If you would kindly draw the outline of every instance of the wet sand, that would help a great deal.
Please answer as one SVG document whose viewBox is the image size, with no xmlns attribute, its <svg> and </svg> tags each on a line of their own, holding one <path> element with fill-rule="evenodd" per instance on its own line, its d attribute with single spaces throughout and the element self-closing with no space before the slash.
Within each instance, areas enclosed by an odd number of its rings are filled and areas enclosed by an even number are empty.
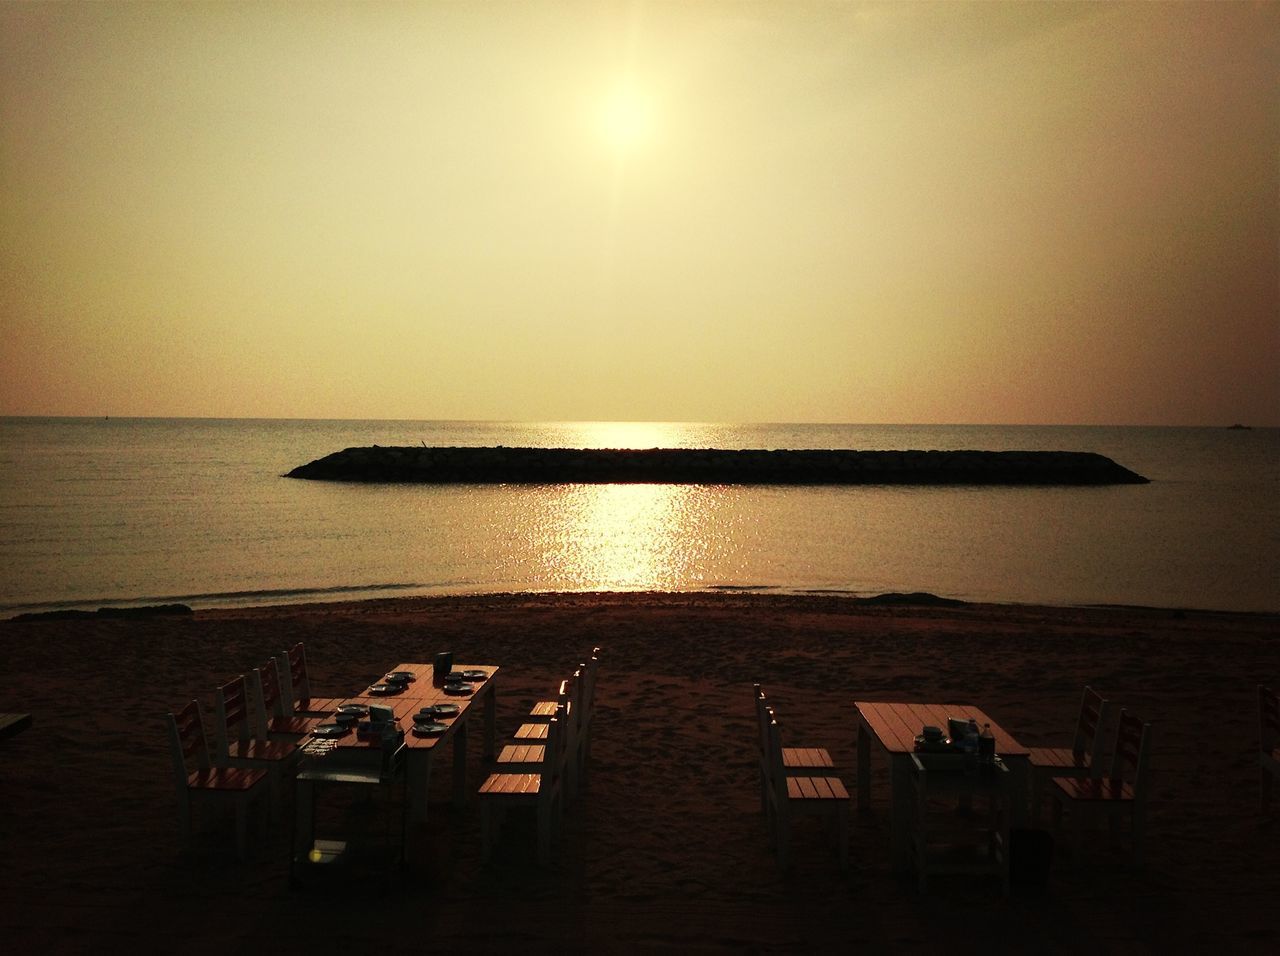
<svg viewBox="0 0 1280 956">
<path fill-rule="evenodd" d="M 0 710 L 32 712 L 33 728 L 0 744 L 1 937 L 10 952 L 214 952 L 233 944 L 259 951 L 581 951 L 770 952 L 850 950 L 989 951 L 992 945 L 1035 951 L 1274 951 L 1280 944 L 1273 908 L 1279 886 L 1280 807 L 1258 814 L 1256 683 L 1280 681 L 1280 616 L 1108 608 L 870 606 L 839 597 L 732 594 L 546 595 L 400 600 L 200 612 L 186 619 L 1 622 Z M 480 864 L 478 806 L 451 807 L 449 760 L 433 775 L 429 821 L 412 835 L 422 863 L 385 897 L 353 884 L 291 892 L 287 825 L 271 828 L 246 864 L 235 861 L 231 820 L 212 821 L 192 854 L 180 850 L 172 770 L 162 717 L 197 696 L 211 719 L 215 685 L 299 641 L 306 642 L 316 692 L 344 696 L 396 664 L 451 649 L 458 660 L 500 664 L 498 733 L 509 737 L 532 702 L 546 696 L 593 644 L 603 647 L 589 789 L 569 811 L 553 865 L 537 867 L 531 826 L 512 820 L 490 865 Z M 1084 683 L 1155 724 L 1147 867 L 1138 871 L 1100 849 L 1077 869 L 1058 853 L 1046 893 L 1003 897 L 993 883 L 957 878 L 939 882 L 927 897 L 888 866 L 887 764 L 873 752 L 872 806 L 853 815 L 850 870 L 843 875 L 816 820 L 796 831 L 793 872 L 779 874 L 759 809 L 751 682 L 763 682 L 791 740 L 830 748 L 851 791 L 855 784 L 855 698 L 973 702 L 1027 745 L 1069 744 Z M 467 786 L 474 793 L 483 772 L 479 746 L 470 747 Z"/>
</svg>

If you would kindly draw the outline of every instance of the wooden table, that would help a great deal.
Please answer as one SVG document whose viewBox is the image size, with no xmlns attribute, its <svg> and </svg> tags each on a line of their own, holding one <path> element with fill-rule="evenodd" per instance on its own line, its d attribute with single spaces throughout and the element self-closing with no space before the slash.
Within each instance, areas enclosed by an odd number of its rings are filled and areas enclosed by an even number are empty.
<svg viewBox="0 0 1280 956">
<path fill-rule="evenodd" d="M 427 814 L 427 797 L 434 754 L 444 743 L 453 745 L 454 805 L 462 805 L 466 799 L 466 747 L 469 722 L 476 712 L 477 701 L 484 703 L 484 756 L 491 759 L 496 751 L 496 678 L 500 667 L 494 665 L 454 664 L 453 671 L 480 670 L 488 675 L 484 682 L 472 682 L 473 692 L 468 695 L 453 694 L 433 682 L 433 665 L 429 663 L 400 663 L 386 672 L 411 672 L 416 678 L 402 691 L 390 694 L 373 694 L 370 687 L 341 702 L 392 707 L 397 726 L 404 734 L 403 741 L 411 819 L 416 823 L 425 822 Z M 322 756 L 310 757 L 311 771 L 299 778 L 296 828 L 300 839 L 310 832 L 312 823 L 313 784 L 320 778 L 316 775 L 330 769 L 335 778 L 349 772 L 355 777 L 378 774 L 383 758 L 381 741 L 374 738 L 363 738 L 353 732 L 341 737 L 323 740 L 320 744 L 326 751 Z M 413 715 L 426 705 L 451 702 L 460 708 L 456 717 L 439 719 L 448 728 L 442 735 L 419 738 L 413 734 Z M 314 738 L 309 736 L 300 743 L 305 752 Z"/>
<path fill-rule="evenodd" d="M 1013 823 L 1025 823 L 1029 793 L 1029 751 L 980 709 L 971 705 L 866 701 L 854 701 L 859 715 L 857 746 L 857 785 L 858 805 L 861 810 L 870 809 L 870 751 L 873 738 L 889 757 L 891 776 L 891 842 L 893 867 L 901 871 L 909 866 L 908 826 L 910 817 L 911 783 L 911 755 L 914 751 L 915 739 L 925 725 L 937 726 L 946 734 L 948 718 L 974 719 L 980 729 L 987 723 L 995 739 L 996 751 L 1012 774 L 1011 786 L 1018 798 L 1013 801 Z"/>
</svg>

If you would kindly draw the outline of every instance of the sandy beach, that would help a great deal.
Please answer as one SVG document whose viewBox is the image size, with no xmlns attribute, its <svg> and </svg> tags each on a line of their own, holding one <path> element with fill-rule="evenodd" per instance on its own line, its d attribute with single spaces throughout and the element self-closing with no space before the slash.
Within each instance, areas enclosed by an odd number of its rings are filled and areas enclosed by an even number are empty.
<svg viewBox="0 0 1280 956">
<path fill-rule="evenodd" d="M 4 622 L 0 710 L 33 713 L 33 728 L 0 744 L 1 939 L 9 952 L 338 951 L 567 951 L 780 952 L 1013 950 L 1131 952 L 1275 952 L 1280 807 L 1263 819 L 1258 810 L 1256 683 L 1280 681 L 1280 616 L 1115 608 L 874 606 L 839 597 L 700 594 L 560 594 L 380 601 L 201 612 L 183 619 Z M 235 860 L 231 820 L 215 821 L 192 854 L 181 851 L 164 715 L 197 696 L 211 718 L 215 685 L 304 640 L 317 693 L 347 696 L 399 663 L 451 649 L 458 660 L 500 664 L 498 733 L 509 737 L 532 702 L 545 696 L 593 644 L 603 646 L 589 792 L 570 808 L 553 865 L 537 867 L 531 828 L 512 822 L 490 864 L 481 865 L 477 802 L 451 807 L 449 765 L 433 777 L 429 821 L 412 835 L 422 862 L 387 896 L 350 886 L 290 891 L 287 825 L 271 828 L 247 863 Z M 855 698 L 978 704 L 1026 745 L 1069 745 L 1081 688 L 1086 682 L 1155 725 L 1147 866 L 1138 871 L 1101 852 L 1076 869 L 1058 853 L 1045 893 L 1002 897 L 994 884 L 954 878 L 925 896 L 888 866 L 888 766 L 873 752 L 872 807 L 853 814 L 850 870 L 842 875 L 819 826 L 798 829 L 791 874 L 779 873 L 759 809 L 751 682 L 765 685 L 792 740 L 830 748 L 851 791 L 855 781 Z M 483 776 L 480 747 L 471 747 L 467 775 L 473 793 Z"/>
</svg>

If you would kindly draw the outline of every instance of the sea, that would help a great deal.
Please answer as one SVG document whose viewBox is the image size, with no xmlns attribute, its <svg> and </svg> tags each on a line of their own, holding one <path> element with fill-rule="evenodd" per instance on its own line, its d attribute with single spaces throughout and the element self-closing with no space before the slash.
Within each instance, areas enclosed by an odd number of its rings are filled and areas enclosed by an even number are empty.
<svg viewBox="0 0 1280 956">
<path fill-rule="evenodd" d="M 1280 429 L 1148 427 L 405 421 L 0 417 L 0 617 L 49 610 L 184 603 L 196 608 L 388 597 L 562 591 L 742 591 L 871 595 L 922 591 L 965 601 L 1062 605 L 1117 605 L 1261 612 L 1280 612 Z M 345 447 L 380 445 L 649 448 L 1068 450 L 1098 452 L 1151 479 L 1149 484 L 1106 487 L 875 486 L 807 487 L 646 484 L 450 485 L 345 484 L 285 478 L 289 469 Z"/>
</svg>

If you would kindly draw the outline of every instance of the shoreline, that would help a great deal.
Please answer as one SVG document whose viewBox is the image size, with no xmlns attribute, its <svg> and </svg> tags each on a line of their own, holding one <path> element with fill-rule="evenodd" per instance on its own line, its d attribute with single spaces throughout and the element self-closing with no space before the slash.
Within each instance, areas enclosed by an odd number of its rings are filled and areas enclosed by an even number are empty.
<svg viewBox="0 0 1280 956">
<path fill-rule="evenodd" d="M 19 951 L 175 950 L 199 924 L 205 950 L 272 944 L 282 949 L 475 948 L 479 930 L 494 951 L 782 952 L 872 950 L 1018 951 L 1034 939 L 1045 952 L 1186 950 L 1274 951 L 1280 944 L 1271 906 L 1280 885 L 1273 858 L 1280 813 L 1258 814 L 1256 683 L 1280 679 L 1280 615 L 1024 605 L 860 605 L 842 597 L 721 593 L 554 592 L 205 609 L 181 618 L 46 620 L 0 629 L 7 664 L 0 676 L 0 709 L 32 713 L 32 728 L 5 742 L 6 780 L 0 791 L 0 834 L 6 853 L 0 930 Z M 303 640 L 316 693 L 350 694 L 399 661 L 423 660 L 446 648 L 462 659 L 500 664 L 498 730 L 502 740 L 591 646 L 602 645 L 590 779 L 584 799 L 570 807 L 552 865 L 537 867 L 531 827 L 513 818 L 488 866 L 480 863 L 477 801 L 452 807 L 450 759 L 432 776 L 429 819 L 410 836 L 425 852 L 420 871 L 385 898 L 345 884 L 303 893 L 287 889 L 287 825 L 271 827 L 245 865 L 228 852 L 228 820 L 203 832 L 192 855 L 179 849 L 171 760 L 161 718 L 195 697 L 212 723 L 214 687 Z M 820 827 L 797 828 L 791 875 L 780 875 L 760 816 L 751 682 L 762 681 L 792 742 L 829 748 L 847 787 L 855 781 L 855 699 L 976 703 L 1027 746 L 1069 745 L 1081 688 L 1086 682 L 1156 726 L 1147 867 L 1136 871 L 1101 850 L 1078 868 L 1056 855 L 1046 894 L 1005 898 L 983 881 L 943 880 L 926 896 L 888 866 L 889 777 L 885 760 L 872 753 L 872 805 L 852 816 L 851 869 L 842 876 Z M 485 767 L 475 746 L 466 755 L 467 791 L 473 796 Z"/>
<path fill-rule="evenodd" d="M 648 598 L 706 596 L 752 596 L 768 599 L 808 598 L 846 601 L 855 606 L 892 605 L 906 607 L 946 606 L 992 608 L 1092 609 L 1173 614 L 1245 615 L 1266 617 L 1280 615 L 1280 610 L 1241 610 L 1188 606 L 1164 606 L 1111 602 L 1060 604 L 1031 601 L 972 601 L 926 591 L 863 593 L 853 590 L 826 588 L 787 588 L 769 585 L 717 585 L 679 590 L 504 590 L 437 593 L 430 590 L 382 596 L 379 591 L 411 589 L 416 585 L 387 585 L 379 586 L 346 586 L 323 591 L 296 591 L 297 600 L 290 600 L 295 591 L 247 591 L 243 602 L 226 597 L 231 603 L 205 603 L 203 595 L 118 599 L 93 599 L 77 601 L 21 603 L 0 611 L 0 625 L 43 620 L 65 620 L 98 618 L 135 618 L 173 614 L 202 614 L 221 611 L 270 611 L 278 609 L 393 602 L 419 603 L 503 599 L 518 600 L 543 596 L 574 596 L 588 598 Z M 257 604 L 258 597 L 271 599 Z"/>
</svg>

